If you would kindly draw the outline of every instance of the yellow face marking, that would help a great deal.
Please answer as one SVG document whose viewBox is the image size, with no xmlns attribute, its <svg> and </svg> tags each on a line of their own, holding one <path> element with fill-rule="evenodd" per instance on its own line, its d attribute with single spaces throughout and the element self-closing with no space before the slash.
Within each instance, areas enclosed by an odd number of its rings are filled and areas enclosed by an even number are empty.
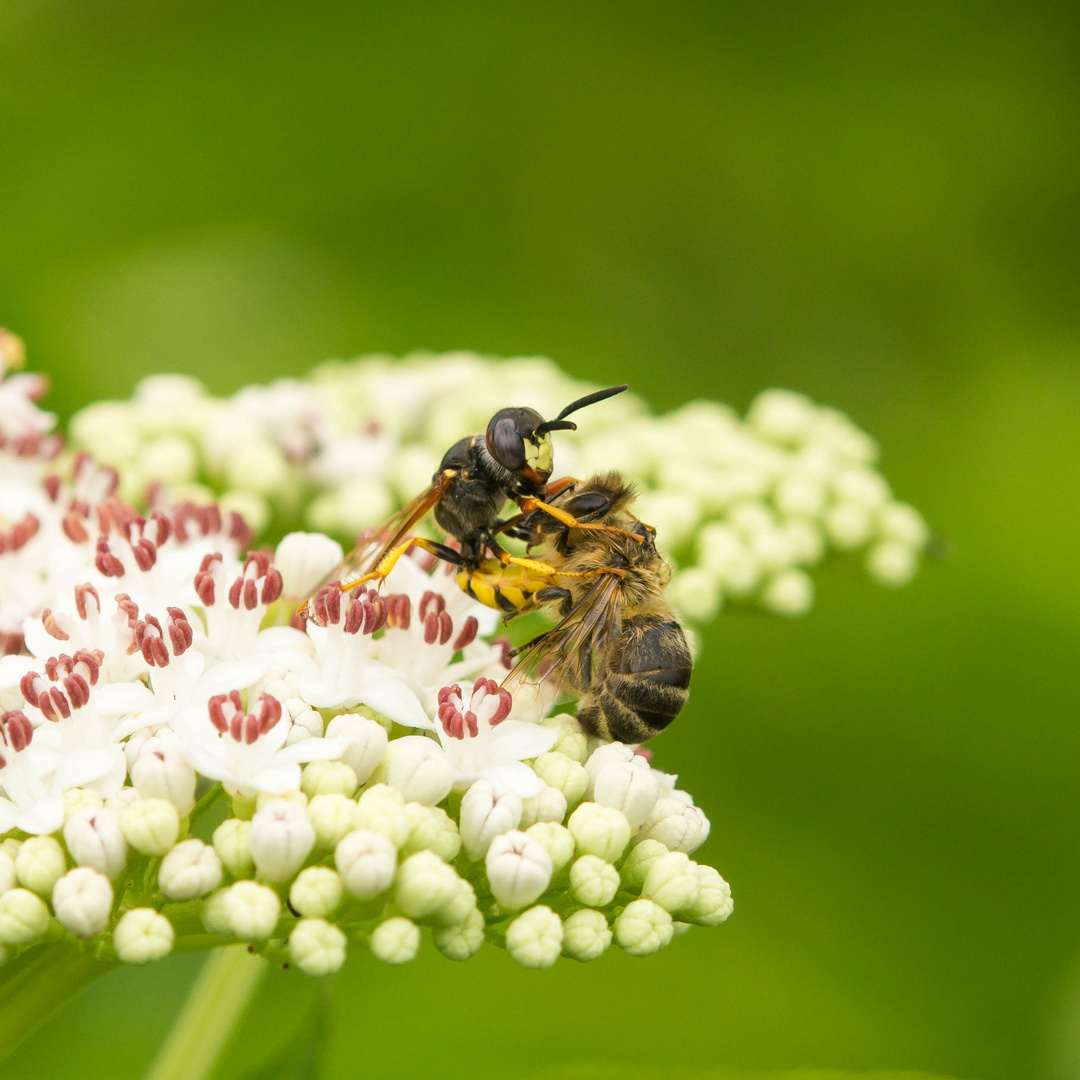
<svg viewBox="0 0 1080 1080">
<path fill-rule="evenodd" d="M 527 465 L 535 471 L 546 476 L 553 470 L 553 444 L 549 434 L 544 434 L 537 443 L 528 439 L 524 440 L 524 449 Z"/>
</svg>

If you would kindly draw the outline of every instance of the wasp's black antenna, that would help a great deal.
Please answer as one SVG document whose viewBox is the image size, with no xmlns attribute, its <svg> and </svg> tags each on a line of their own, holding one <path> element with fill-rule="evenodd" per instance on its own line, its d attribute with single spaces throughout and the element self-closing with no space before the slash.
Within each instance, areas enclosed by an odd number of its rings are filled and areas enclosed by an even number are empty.
<svg viewBox="0 0 1080 1080">
<path fill-rule="evenodd" d="M 565 420 L 568 415 L 590 405 L 614 396 L 628 389 L 628 383 L 594 392 L 572 402 L 562 410 L 554 420 L 541 423 L 536 429 L 536 435 L 541 436 L 552 430 L 576 430 L 576 424 Z"/>
</svg>

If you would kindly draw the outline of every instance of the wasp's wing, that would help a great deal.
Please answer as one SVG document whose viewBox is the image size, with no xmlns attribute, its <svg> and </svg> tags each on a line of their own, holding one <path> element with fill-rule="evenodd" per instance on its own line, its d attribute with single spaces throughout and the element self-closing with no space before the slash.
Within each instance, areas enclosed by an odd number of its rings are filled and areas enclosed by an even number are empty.
<svg viewBox="0 0 1080 1080">
<path fill-rule="evenodd" d="M 540 681 L 552 680 L 561 685 L 582 690 L 591 680 L 594 659 L 603 655 L 611 634 L 618 630 L 621 601 L 622 575 L 613 572 L 601 574 L 570 611 L 553 629 L 539 635 L 515 651 L 517 662 L 503 683 L 521 682 L 537 668 Z M 546 660 L 553 660 L 549 667 L 541 667 Z"/>
<path fill-rule="evenodd" d="M 324 579 L 312 591 L 312 595 L 333 581 L 347 582 L 374 568 L 388 552 L 401 543 L 422 518 L 440 501 L 453 474 L 451 470 L 444 470 L 427 489 L 399 510 L 378 528 L 368 533 Z"/>
</svg>

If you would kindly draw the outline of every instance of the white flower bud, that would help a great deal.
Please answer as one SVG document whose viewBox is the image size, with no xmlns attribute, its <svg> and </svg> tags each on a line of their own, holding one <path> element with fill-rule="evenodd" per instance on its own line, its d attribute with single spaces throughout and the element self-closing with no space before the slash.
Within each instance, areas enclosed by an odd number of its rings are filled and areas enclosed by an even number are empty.
<svg viewBox="0 0 1080 1080">
<path fill-rule="evenodd" d="M 337 909 L 343 897 L 344 889 L 343 883 L 338 873 L 329 867 L 319 866 L 312 866 L 303 869 L 292 884 L 289 894 L 289 902 L 292 908 L 302 916 L 319 917 L 328 917 Z"/>
<path fill-rule="evenodd" d="M 561 920 L 549 907 L 541 905 L 532 908 L 517 917 L 507 928 L 506 947 L 512 958 L 520 965 L 531 968 L 547 968 L 553 965 L 560 955 L 563 938 L 563 926 Z"/>
<path fill-rule="evenodd" d="M 642 824 L 660 796 L 660 783 L 644 757 L 635 754 L 631 760 L 606 764 L 595 774 L 592 797 L 595 802 L 621 811 L 635 830 Z"/>
<path fill-rule="evenodd" d="M 256 797 L 253 813 L 263 810 L 268 804 L 284 801 L 304 809 L 308 803 L 308 796 L 301 790 L 295 790 L 280 795 L 265 793 L 259 793 Z M 237 816 L 242 816 L 237 809 Z"/>
<path fill-rule="evenodd" d="M 140 799 L 138 791 L 133 787 L 127 786 L 120 789 L 105 800 L 105 807 L 120 817 L 132 805 Z"/>
<path fill-rule="evenodd" d="M 795 618 L 806 614 L 813 604 L 814 590 L 813 580 L 804 571 L 796 569 L 786 569 L 777 574 L 768 581 L 763 590 L 761 600 L 766 609 L 777 615 Z"/>
<path fill-rule="evenodd" d="M 447 958 L 456 961 L 464 961 L 474 956 L 483 944 L 485 924 L 483 916 L 475 906 L 464 923 L 434 930 L 432 938 L 437 949 Z"/>
<path fill-rule="evenodd" d="M 172 803 L 181 815 L 188 813 L 195 803 L 196 774 L 184 755 L 179 745 L 154 738 L 145 743 L 131 769 L 132 784 L 141 797 L 162 799 Z"/>
<path fill-rule="evenodd" d="M 282 576 L 282 590 L 284 595 L 291 598 L 305 597 L 342 561 L 343 553 L 341 545 L 322 533 L 298 532 L 287 533 L 278 544 L 274 554 L 274 564 Z"/>
<path fill-rule="evenodd" d="M 514 830 L 494 838 L 487 852 L 485 862 L 487 875 L 492 893 L 498 903 L 505 908 L 522 908 L 534 902 L 545 890 L 550 882 L 553 870 L 552 860 L 544 847 L 520 831 Z"/>
<path fill-rule="evenodd" d="M 123 812 L 120 821 L 121 829 L 125 838 L 136 851 L 146 855 L 164 855 L 174 846 L 178 839 L 180 824 L 178 811 L 171 802 L 156 798 L 140 799 Z"/>
<path fill-rule="evenodd" d="M 522 800 L 522 816 L 518 827 L 526 829 L 537 822 L 562 822 L 567 812 L 567 800 L 560 790 L 545 784 L 538 794 Z"/>
<path fill-rule="evenodd" d="M 583 963 L 597 958 L 611 945 L 612 933 L 602 912 L 588 908 L 583 908 L 568 916 L 563 923 L 563 933 L 562 954 Z"/>
<path fill-rule="evenodd" d="M 874 518 L 871 510 L 862 504 L 848 501 L 835 503 L 825 514 L 825 530 L 830 540 L 837 548 L 846 551 L 863 546 L 871 539 L 874 529 Z"/>
<path fill-rule="evenodd" d="M 76 937 L 84 939 L 92 937 L 104 930 L 108 923 L 114 896 L 111 884 L 107 876 L 88 866 L 81 866 L 69 871 L 57 881 L 52 894 L 52 905 L 58 921 Z"/>
<path fill-rule="evenodd" d="M 656 860 L 668 854 L 668 850 L 659 840 L 647 839 L 638 843 L 631 851 L 624 862 L 621 871 L 622 879 L 631 891 L 640 891 L 651 866 Z"/>
<path fill-rule="evenodd" d="M 383 834 L 366 830 L 355 830 L 346 835 L 337 845 L 335 851 L 335 864 L 347 890 L 353 895 L 361 899 L 369 899 L 388 889 L 393 880 L 397 867 L 396 850 L 392 842 Z"/>
<path fill-rule="evenodd" d="M 177 901 L 185 901 L 210 893 L 221 884 L 223 872 L 222 863 L 214 848 L 197 839 L 189 839 L 179 843 L 164 857 L 158 873 L 159 888 L 164 896 Z"/>
<path fill-rule="evenodd" d="M 565 826 L 554 822 L 539 822 L 526 829 L 526 835 L 544 847 L 552 860 L 554 874 L 559 872 L 572 860 L 574 853 L 574 838 Z"/>
<path fill-rule="evenodd" d="M 63 830 L 64 840 L 73 859 L 77 865 L 91 867 L 111 879 L 116 878 L 125 867 L 127 856 L 127 843 L 121 830 L 119 817 L 112 811 L 104 807 L 96 810 L 83 810 L 72 816 L 66 823 Z"/>
<path fill-rule="evenodd" d="M 568 806 L 575 806 L 584 796 L 589 784 L 588 774 L 582 765 L 565 754 L 549 751 L 536 758 L 533 768 L 538 777 L 546 784 L 560 791 L 566 800 Z"/>
<path fill-rule="evenodd" d="M 292 745 L 312 737 L 322 737 L 324 733 L 324 723 L 320 714 L 306 705 L 301 698 L 293 697 L 284 698 L 278 694 L 290 694 L 293 688 L 287 686 L 283 680 L 273 680 L 264 692 L 283 700 L 292 722 L 286 740 L 286 746 Z M 277 693 L 269 687 L 279 685 L 285 688 Z M 253 691 L 249 690 L 249 700 Z"/>
<path fill-rule="evenodd" d="M 46 897 L 50 896 L 56 883 L 65 872 L 67 868 L 64 852 L 60 844 L 51 836 L 32 836 L 23 843 L 15 859 L 16 874 L 20 884 L 33 892 Z"/>
<path fill-rule="evenodd" d="M 885 538 L 896 541 L 918 552 L 922 551 L 929 541 L 930 531 L 921 514 L 912 506 L 903 503 L 891 502 L 882 507 L 879 513 L 879 524 L 881 533 Z"/>
<path fill-rule="evenodd" d="M 577 762 L 584 762 L 588 755 L 588 742 L 587 738 L 574 721 L 566 713 L 542 720 L 540 725 L 553 728 L 558 732 L 555 744 L 551 748 L 551 752 L 561 753 Z"/>
<path fill-rule="evenodd" d="M 451 867 L 431 851 L 420 851 L 405 859 L 398 870 L 395 882 L 395 895 L 399 906 L 406 915 L 413 919 L 436 917 L 441 921 L 450 922 L 450 918 L 442 919 L 446 911 L 461 895 L 460 888 L 461 879 Z"/>
<path fill-rule="evenodd" d="M 113 943 L 118 959 L 125 963 L 142 964 L 162 958 L 172 952 L 175 936 L 174 929 L 167 918 L 151 908 L 136 908 L 125 913 L 118 922 L 113 934 Z"/>
<path fill-rule="evenodd" d="M 584 855 L 573 863 L 570 870 L 569 883 L 571 894 L 580 902 L 591 907 L 603 907 L 611 902 L 619 888 L 620 880 L 618 872 L 613 865 L 594 855 Z"/>
<path fill-rule="evenodd" d="M 232 817 L 222 822 L 215 831 L 212 838 L 213 847 L 225 869 L 236 878 L 247 877 L 252 873 L 254 866 L 250 845 L 251 822 Z"/>
<path fill-rule="evenodd" d="M 522 800 L 505 786 L 482 779 L 472 784 L 462 799 L 459 818 L 462 843 L 469 858 L 478 861 L 484 857 L 494 837 L 516 828 L 520 822 L 522 813 Z"/>
<path fill-rule="evenodd" d="M 16 887 L 17 877 L 14 861 L 6 852 L 0 851 L 0 894 Z"/>
<path fill-rule="evenodd" d="M 588 802 L 580 805 L 569 818 L 567 825 L 575 841 L 575 845 L 579 854 L 593 854 L 608 862 L 613 862 L 619 858 L 629 841 L 631 832 L 629 822 L 621 811 L 594 803 Z"/>
<path fill-rule="evenodd" d="M 477 909 L 477 901 L 474 887 L 467 881 L 458 876 L 457 883 L 457 892 L 452 900 L 447 903 L 438 914 L 438 921 L 445 926 L 451 926 L 463 924 L 470 919 L 473 911 Z"/>
<path fill-rule="evenodd" d="M 316 836 L 314 828 L 305 809 L 285 800 L 274 800 L 256 813 L 252 819 L 249 842 L 255 867 L 259 875 L 271 881 L 285 881 L 292 877 L 303 864 L 314 847 Z"/>
<path fill-rule="evenodd" d="M 614 921 L 614 934 L 616 942 L 630 955 L 641 956 L 655 952 L 667 945 L 673 936 L 673 920 L 668 912 L 650 899 L 639 899 L 628 904 Z"/>
<path fill-rule="evenodd" d="M 672 852 L 652 861 L 644 880 L 642 893 L 670 912 L 689 910 L 696 902 L 699 890 L 699 878 L 696 865 L 684 852 Z"/>
<path fill-rule="evenodd" d="M 49 921 L 49 910 L 39 896 L 24 888 L 14 888 L 0 895 L 0 945 L 19 945 L 31 943 L 43 935 L 48 927 Z"/>
<path fill-rule="evenodd" d="M 433 740 L 423 736 L 407 736 L 391 741 L 387 751 L 387 784 L 401 793 L 403 799 L 427 805 L 436 805 L 449 794 L 454 780 L 454 769 L 440 745 Z"/>
<path fill-rule="evenodd" d="M 587 793 L 591 800 L 595 782 L 602 769 L 609 765 L 617 763 L 631 763 L 636 756 L 633 746 L 618 742 L 607 742 L 598 744 L 583 764 L 589 778 Z"/>
<path fill-rule="evenodd" d="M 461 848 L 461 838 L 456 824 L 444 810 L 439 807 L 431 807 L 411 802 L 405 805 L 406 814 L 412 826 L 409 836 L 401 849 L 401 855 L 406 856 L 421 850 L 431 850 L 445 861 L 450 862 L 456 857 Z"/>
<path fill-rule="evenodd" d="M 771 389 L 760 393 L 755 397 L 747 414 L 746 423 L 765 439 L 782 444 L 792 444 L 807 439 L 819 411 L 810 398 L 798 392 L 782 389 Z"/>
<path fill-rule="evenodd" d="M 63 796 L 64 804 L 64 813 L 65 823 L 74 815 L 82 811 L 100 809 L 104 806 L 104 802 L 99 794 L 93 790 L 80 788 L 70 788 L 65 791 Z"/>
<path fill-rule="evenodd" d="M 402 917 L 392 917 L 379 924 L 370 935 L 368 944 L 375 957 L 389 964 L 398 965 L 410 962 L 416 958 L 420 945 L 420 931 L 418 926 L 410 920 Z"/>
<path fill-rule="evenodd" d="M 715 926 L 725 921 L 733 911 L 733 903 L 729 885 L 712 866 L 698 865 L 697 870 L 699 889 L 696 900 L 688 916 L 693 923 L 708 926 Z"/>
<path fill-rule="evenodd" d="M 658 840 L 670 851 L 680 851 L 690 854 L 709 836 L 710 822 L 700 809 L 685 801 L 685 793 L 676 792 L 659 799 L 643 825 L 639 835 L 641 840 L 650 839 Z"/>
<path fill-rule="evenodd" d="M 672 581 L 669 591 L 670 598 L 680 612 L 688 618 L 698 623 L 707 623 L 715 617 L 722 604 L 722 597 L 718 579 L 714 571 L 709 568 L 701 566 L 691 566 L 679 572 Z"/>
<path fill-rule="evenodd" d="M 316 846 L 321 850 L 332 850 L 340 840 L 357 826 L 357 804 L 342 793 L 316 794 L 307 805 L 307 814 L 315 830 Z"/>
<path fill-rule="evenodd" d="M 224 890 L 223 909 L 226 922 L 231 932 L 244 940 L 255 941 L 266 939 L 273 934 L 280 916 L 281 906 L 279 897 L 271 887 L 247 879 L 235 883 Z"/>
<path fill-rule="evenodd" d="M 321 795 L 335 794 L 350 797 L 356 792 L 358 785 L 356 774 L 353 769 L 342 761 L 313 761 L 305 766 L 302 773 L 301 789 L 311 799 Z"/>
<path fill-rule="evenodd" d="M 288 945 L 291 959 L 301 971 L 314 977 L 332 974 L 340 970 L 346 959 L 347 938 L 340 928 L 320 918 L 303 918 L 298 921 L 289 936 Z"/>
<path fill-rule="evenodd" d="M 367 781 L 387 750 L 388 738 L 386 730 L 374 720 L 357 714 L 345 713 L 332 719 L 326 727 L 326 738 L 348 737 L 349 742 L 340 759 L 352 768 L 360 784 Z"/>
<path fill-rule="evenodd" d="M 908 583 L 915 575 L 918 569 L 919 560 L 916 550 L 905 543 L 893 540 L 886 540 L 875 545 L 868 553 L 866 563 L 868 573 L 877 582 L 888 587 L 900 587 Z"/>
<path fill-rule="evenodd" d="M 209 896 L 203 904 L 201 915 L 202 921 L 208 932 L 224 935 L 228 935 L 232 932 L 228 917 L 226 901 L 227 889 L 218 889 Z"/>
<path fill-rule="evenodd" d="M 6 855 L 11 859 L 13 863 L 22 845 L 22 841 L 9 836 L 0 843 L 0 852 Z"/>
<path fill-rule="evenodd" d="M 402 847 L 411 832 L 411 824 L 404 808 L 404 800 L 398 791 L 382 783 L 365 790 L 357 803 L 356 828 L 383 834 L 391 841 L 395 848 Z"/>
</svg>

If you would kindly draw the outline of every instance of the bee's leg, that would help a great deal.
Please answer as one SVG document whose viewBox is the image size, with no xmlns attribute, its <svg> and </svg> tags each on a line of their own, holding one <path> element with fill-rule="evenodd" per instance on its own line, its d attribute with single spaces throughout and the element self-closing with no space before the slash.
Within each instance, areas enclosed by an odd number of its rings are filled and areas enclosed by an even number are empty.
<svg viewBox="0 0 1080 1080">
<path fill-rule="evenodd" d="M 612 533 L 627 537 L 639 543 L 644 539 L 640 536 L 620 528 L 599 523 L 592 523 L 580 522 L 566 511 L 534 498 L 528 497 L 519 500 L 518 504 L 522 511 L 527 513 L 538 510 L 546 513 L 570 529 L 588 531 Z"/>
<path fill-rule="evenodd" d="M 391 549 L 372 570 L 350 581 L 341 583 L 340 588 L 342 592 L 347 592 L 373 581 L 382 582 L 390 573 L 402 555 L 414 546 L 428 552 L 437 558 L 449 563 L 460 566 L 463 562 L 461 554 L 448 546 L 425 538 L 409 538 Z"/>
</svg>

